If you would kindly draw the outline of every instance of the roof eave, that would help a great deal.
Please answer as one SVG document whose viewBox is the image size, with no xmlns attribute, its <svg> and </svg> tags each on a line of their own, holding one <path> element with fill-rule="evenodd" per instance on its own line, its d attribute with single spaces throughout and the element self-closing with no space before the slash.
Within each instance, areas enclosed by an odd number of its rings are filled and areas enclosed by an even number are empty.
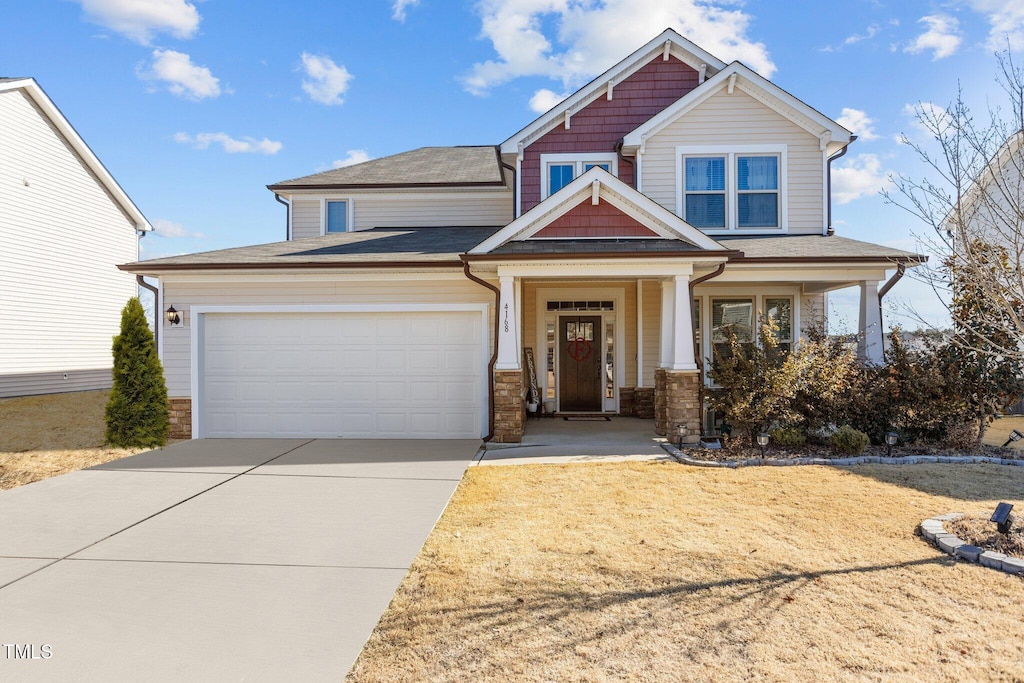
<svg viewBox="0 0 1024 683">
<path fill-rule="evenodd" d="M 461 255 L 462 260 L 468 262 L 478 262 L 518 260 L 567 260 L 648 259 L 648 258 L 665 259 L 669 258 L 715 262 L 729 261 L 731 257 L 741 257 L 744 252 L 736 251 L 695 251 L 657 252 L 578 252 L 556 253 L 503 254 L 499 253 L 467 254 Z"/>
<path fill-rule="evenodd" d="M 461 268 L 462 264 L 460 260 L 407 261 L 394 260 L 393 261 L 359 262 L 324 262 L 320 261 L 290 262 L 284 263 L 280 262 L 210 263 L 192 264 L 184 263 L 162 264 L 142 261 L 119 265 L 118 270 L 139 274 L 154 274 L 167 272 L 225 270 L 235 271 L 242 270 L 262 270 L 315 269 L 371 269 L 418 268 Z"/>
<path fill-rule="evenodd" d="M 353 184 L 282 184 L 266 185 L 267 189 L 274 192 L 281 192 L 291 190 L 349 190 L 372 189 L 417 189 L 471 187 L 506 187 L 506 183 L 502 181 L 482 181 L 480 182 L 436 183 L 375 183 Z"/>
</svg>

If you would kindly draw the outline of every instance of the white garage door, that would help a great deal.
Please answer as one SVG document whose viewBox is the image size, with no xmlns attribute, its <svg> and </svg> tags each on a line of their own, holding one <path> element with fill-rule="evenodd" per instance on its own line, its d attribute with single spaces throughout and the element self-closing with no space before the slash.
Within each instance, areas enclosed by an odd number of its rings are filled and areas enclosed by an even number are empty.
<svg viewBox="0 0 1024 683">
<path fill-rule="evenodd" d="M 319 313 L 204 313 L 199 372 L 202 410 L 198 435 L 208 437 L 480 438 L 482 431 L 485 401 L 482 315 L 477 312 Z"/>
</svg>

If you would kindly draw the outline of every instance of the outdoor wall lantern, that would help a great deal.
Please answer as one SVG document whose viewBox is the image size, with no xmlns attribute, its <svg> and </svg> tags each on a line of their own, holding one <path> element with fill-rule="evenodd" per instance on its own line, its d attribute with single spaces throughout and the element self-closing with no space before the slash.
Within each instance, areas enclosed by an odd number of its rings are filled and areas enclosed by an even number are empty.
<svg viewBox="0 0 1024 683">
<path fill-rule="evenodd" d="M 761 451 L 761 458 L 764 459 L 765 455 L 765 449 L 769 442 L 770 438 L 769 434 L 765 432 L 762 432 L 757 435 L 756 439 L 757 443 L 760 447 Z"/>
<path fill-rule="evenodd" d="M 1008 436 L 1008 440 L 1003 444 L 1003 448 L 1009 446 L 1012 442 L 1016 442 L 1024 438 L 1024 433 L 1023 433 L 1015 429 L 1010 432 Z"/>
<path fill-rule="evenodd" d="M 181 320 L 180 316 L 177 310 L 172 305 L 167 309 L 166 314 L 166 318 L 169 324 L 173 325 L 180 324 Z"/>
<path fill-rule="evenodd" d="M 998 531 L 1002 534 L 1009 534 L 1014 517 L 1010 514 L 1013 508 L 1012 504 L 1004 502 L 1000 502 L 997 506 L 990 520 L 996 523 Z"/>
<path fill-rule="evenodd" d="M 897 443 L 898 439 L 898 433 L 894 431 L 889 431 L 885 436 L 885 440 L 887 447 L 887 456 L 892 458 L 892 450 L 893 446 Z"/>
</svg>

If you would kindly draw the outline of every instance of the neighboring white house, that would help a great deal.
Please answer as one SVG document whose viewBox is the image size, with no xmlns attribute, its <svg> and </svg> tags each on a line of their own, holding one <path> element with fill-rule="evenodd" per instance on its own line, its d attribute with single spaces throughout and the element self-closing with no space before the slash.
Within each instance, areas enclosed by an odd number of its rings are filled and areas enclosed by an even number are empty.
<svg viewBox="0 0 1024 683">
<path fill-rule="evenodd" d="M 115 265 L 138 258 L 138 235 L 153 228 L 33 78 L 1 78 L 0 83 L 0 397 L 99 389 L 111 386 L 111 339 L 118 332 L 121 308 L 138 291 L 134 275 L 120 271 Z"/>
<path fill-rule="evenodd" d="M 695 434 L 702 426 L 699 389 L 712 348 L 734 331 L 754 341 L 757 313 L 772 315 L 780 324 L 780 343 L 794 344 L 809 324 L 824 317 L 827 291 L 860 285 L 866 357 L 881 360 L 879 287 L 888 269 L 920 263 L 922 256 L 832 234 L 828 166 L 854 139 L 850 131 L 737 62 L 727 64 L 668 29 L 499 145 L 467 147 L 427 147 L 268 186 L 289 205 L 288 241 L 123 265 L 127 271 L 160 278 L 162 311 L 172 306 L 181 314 L 177 325 L 163 321 L 162 353 L 177 436 L 229 437 L 480 438 L 517 443 L 524 433 L 524 367 L 534 366 L 540 402 L 558 413 L 635 414 L 652 420 L 652 432 L 675 435 L 680 426 Z"/>
</svg>

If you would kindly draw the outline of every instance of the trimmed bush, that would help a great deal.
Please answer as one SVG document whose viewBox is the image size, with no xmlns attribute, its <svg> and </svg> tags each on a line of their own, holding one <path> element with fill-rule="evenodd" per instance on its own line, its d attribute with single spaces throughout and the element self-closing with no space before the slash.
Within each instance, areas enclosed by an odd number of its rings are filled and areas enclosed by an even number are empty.
<svg viewBox="0 0 1024 683">
<path fill-rule="evenodd" d="M 863 453 L 869 443 L 869 439 L 868 435 L 848 425 L 844 425 L 837 430 L 832 436 L 830 442 L 831 447 L 835 452 L 843 454 L 855 455 Z"/>
<path fill-rule="evenodd" d="M 138 297 L 132 297 L 122 311 L 120 333 L 113 340 L 113 385 L 106 411 L 106 439 L 112 446 L 150 448 L 166 445 L 169 431 L 167 392 L 162 369 L 155 346 L 153 335 L 147 324 L 144 311 Z"/>
<path fill-rule="evenodd" d="M 770 435 L 773 443 L 778 446 L 787 447 L 795 447 L 805 445 L 807 438 L 803 431 L 795 427 L 782 427 L 771 430 Z"/>
</svg>

